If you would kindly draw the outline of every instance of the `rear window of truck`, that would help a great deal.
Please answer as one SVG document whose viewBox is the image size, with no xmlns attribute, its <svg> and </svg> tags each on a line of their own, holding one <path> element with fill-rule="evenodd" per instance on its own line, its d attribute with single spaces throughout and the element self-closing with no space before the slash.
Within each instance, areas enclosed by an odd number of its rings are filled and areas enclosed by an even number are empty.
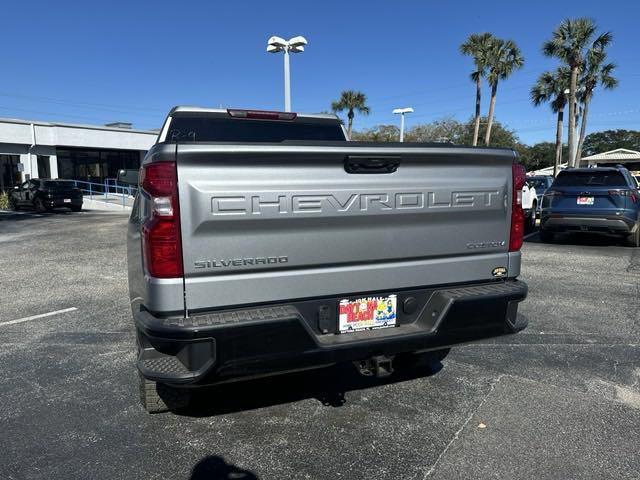
<svg viewBox="0 0 640 480">
<path fill-rule="evenodd" d="M 620 187 L 626 187 L 627 183 L 624 176 L 619 172 L 615 171 L 585 172 L 565 172 L 560 173 L 554 182 L 554 186 L 568 187 L 577 186 L 597 186 Z"/>
<path fill-rule="evenodd" d="M 262 142 L 277 143 L 289 140 L 344 141 L 345 139 L 341 126 L 330 122 L 306 122 L 300 119 L 289 121 L 244 119 L 212 117 L 199 117 L 173 116 L 164 143 L 219 142 Z"/>
</svg>

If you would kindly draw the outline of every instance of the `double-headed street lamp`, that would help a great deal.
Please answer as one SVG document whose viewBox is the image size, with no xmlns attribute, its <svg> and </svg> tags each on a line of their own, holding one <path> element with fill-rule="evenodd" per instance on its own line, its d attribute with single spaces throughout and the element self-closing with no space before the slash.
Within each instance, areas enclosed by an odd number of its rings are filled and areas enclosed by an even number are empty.
<svg viewBox="0 0 640 480">
<path fill-rule="evenodd" d="M 400 137 L 400 142 L 404 142 L 404 117 L 406 113 L 412 113 L 414 112 L 413 108 L 409 107 L 405 108 L 398 108 L 393 110 L 392 113 L 395 114 L 400 114 L 401 116 Z"/>
<path fill-rule="evenodd" d="M 291 109 L 290 76 L 289 53 L 299 53 L 304 51 L 304 46 L 307 45 L 307 40 L 301 36 L 294 37 L 287 41 L 280 37 L 273 36 L 268 39 L 267 52 L 272 53 L 284 52 L 284 80 L 285 102 L 285 111 L 290 113 Z"/>
</svg>

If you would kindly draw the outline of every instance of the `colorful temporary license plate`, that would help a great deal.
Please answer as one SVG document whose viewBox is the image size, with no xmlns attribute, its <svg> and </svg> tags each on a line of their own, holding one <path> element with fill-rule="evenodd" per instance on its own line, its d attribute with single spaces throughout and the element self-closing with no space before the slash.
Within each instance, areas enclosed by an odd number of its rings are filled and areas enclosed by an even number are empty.
<svg viewBox="0 0 640 480">
<path fill-rule="evenodd" d="M 577 200 L 577 204 L 580 205 L 593 205 L 594 203 L 594 197 L 578 197 Z"/>
<path fill-rule="evenodd" d="M 71 199 L 64 199 L 63 202 L 66 203 L 71 203 Z"/>
<path fill-rule="evenodd" d="M 397 295 L 384 296 L 360 298 L 355 300 L 343 299 L 339 302 L 339 329 L 340 333 L 347 333 L 365 330 L 392 327 L 396 327 Z"/>
</svg>

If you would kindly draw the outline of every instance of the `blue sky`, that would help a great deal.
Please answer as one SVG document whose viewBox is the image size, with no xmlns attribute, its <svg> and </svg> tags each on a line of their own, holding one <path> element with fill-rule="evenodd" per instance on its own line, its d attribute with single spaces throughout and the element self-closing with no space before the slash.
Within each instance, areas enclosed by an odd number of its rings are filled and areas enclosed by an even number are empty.
<svg viewBox="0 0 640 480">
<path fill-rule="evenodd" d="M 499 86 L 496 118 L 516 130 L 523 142 L 554 141 L 554 118 L 547 106 L 534 108 L 527 99 L 530 86 L 543 70 L 554 68 L 556 62 L 541 55 L 540 46 L 563 17 L 589 16 L 616 36 L 609 57 L 618 64 L 619 87 L 614 91 L 597 92 L 591 108 L 589 131 L 611 128 L 640 129 L 640 2 L 614 0 L 597 2 L 572 0 L 527 2 L 509 1 L 353 1 L 291 2 L 134 2 L 6 2 L 3 9 L 0 91 L 0 117 L 101 124 L 112 121 L 132 121 L 137 128 L 158 128 L 169 107 L 179 104 L 283 109 L 282 56 L 264 53 L 268 36 L 275 34 L 286 38 L 302 34 L 310 41 L 306 52 L 292 57 L 292 98 L 294 111 L 323 111 L 345 89 L 359 89 L 367 94 L 372 112 L 369 117 L 356 117 L 355 129 L 398 121 L 390 112 L 395 107 L 412 106 L 416 113 L 407 117 L 407 126 L 448 116 L 466 120 L 473 111 L 474 87 L 468 78 L 473 63 L 458 53 L 458 46 L 470 33 L 487 31 L 516 41 L 525 55 L 525 67 Z M 487 111 L 488 92 L 486 88 L 482 110 Z"/>
</svg>

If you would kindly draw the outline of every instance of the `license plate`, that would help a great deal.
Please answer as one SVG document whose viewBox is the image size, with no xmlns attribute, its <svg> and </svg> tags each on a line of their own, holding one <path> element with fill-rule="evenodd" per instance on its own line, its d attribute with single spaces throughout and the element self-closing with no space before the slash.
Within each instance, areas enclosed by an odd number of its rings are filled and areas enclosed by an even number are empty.
<svg viewBox="0 0 640 480">
<path fill-rule="evenodd" d="M 71 199 L 64 199 L 63 202 L 66 203 L 71 203 Z"/>
<path fill-rule="evenodd" d="M 397 304 L 397 295 L 388 295 L 390 296 L 368 297 L 353 300 L 345 299 L 340 300 L 339 305 L 339 329 L 340 333 L 348 333 L 365 330 L 369 330 L 383 328 L 395 327 L 397 318 L 396 314 Z"/>
<path fill-rule="evenodd" d="M 594 197 L 578 197 L 577 200 L 577 204 L 580 205 L 593 205 L 594 203 Z"/>
</svg>

